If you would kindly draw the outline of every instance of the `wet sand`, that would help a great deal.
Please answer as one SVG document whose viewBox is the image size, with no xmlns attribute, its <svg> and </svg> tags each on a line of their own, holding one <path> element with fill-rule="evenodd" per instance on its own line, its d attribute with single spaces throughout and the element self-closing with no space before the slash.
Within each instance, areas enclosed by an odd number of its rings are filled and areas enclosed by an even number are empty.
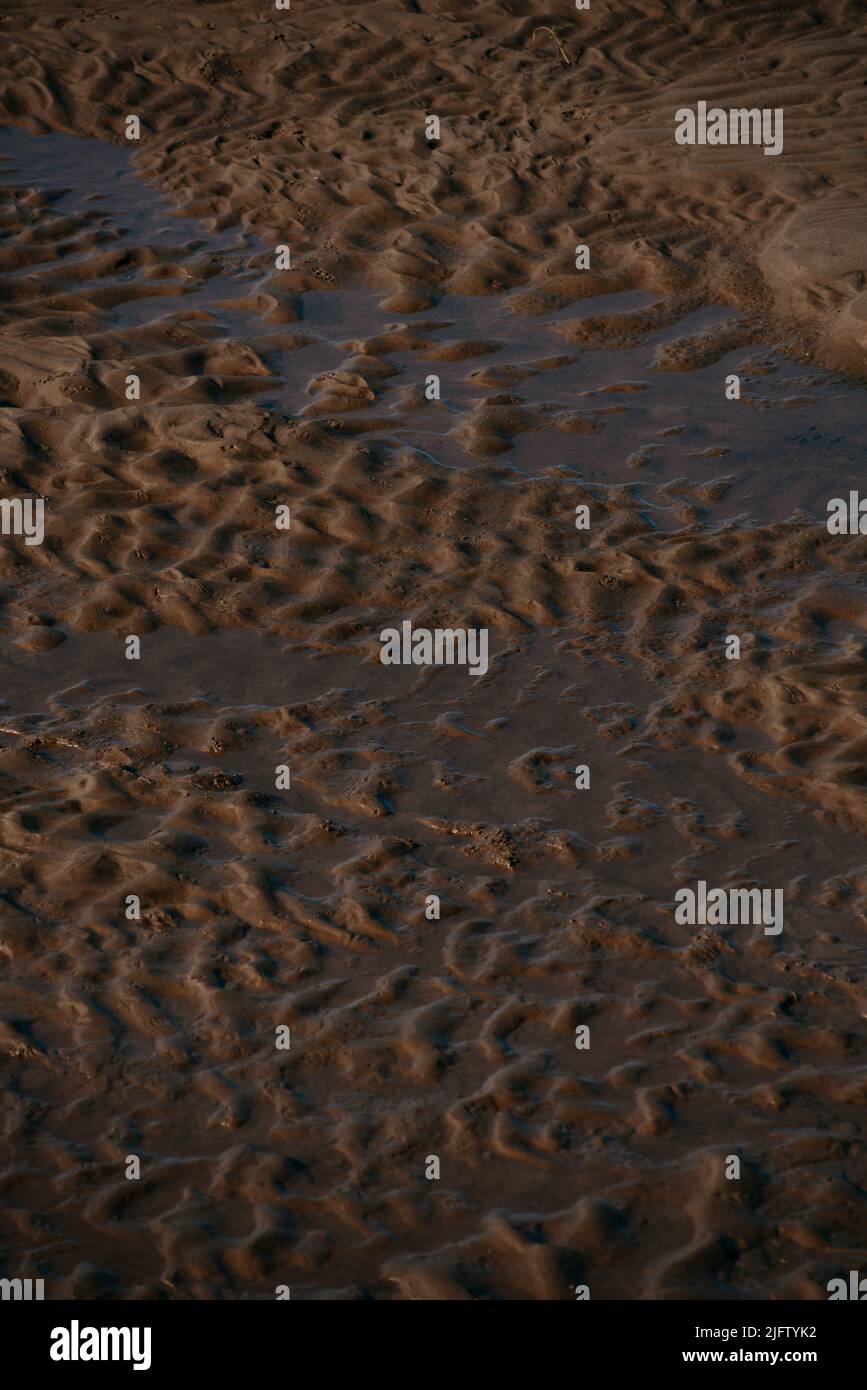
<svg viewBox="0 0 867 1390">
<path fill-rule="evenodd" d="M 835 77 L 824 103 L 856 115 L 863 90 L 842 50 L 857 31 L 844 4 L 815 33 L 808 16 L 761 5 L 736 74 L 742 104 L 761 75 L 792 108 L 781 160 L 741 151 L 739 168 L 700 193 L 710 152 L 689 151 L 689 180 L 649 208 L 673 155 L 653 123 L 708 80 L 742 18 L 676 5 L 670 35 L 649 3 L 593 15 L 586 43 L 567 33 L 580 75 L 527 46 L 539 19 L 492 4 L 472 18 L 401 11 L 402 39 L 384 34 L 387 6 L 325 12 L 316 40 L 297 40 L 297 12 L 256 67 L 225 5 L 180 16 L 174 49 L 127 38 L 110 13 L 25 20 L 38 80 L 18 49 L 0 137 L 1 495 L 45 498 L 45 544 L 0 541 L 0 763 L 3 1133 L 0 1155 L 0 1274 L 46 1278 L 48 1298 L 272 1299 L 279 1284 L 301 1299 L 568 1299 L 585 1283 L 594 1299 L 825 1299 L 827 1282 L 867 1259 L 865 975 L 865 537 L 828 534 L 826 503 L 861 484 L 867 393 L 856 377 L 857 266 L 832 283 L 780 270 L 811 216 L 826 113 L 806 140 L 800 70 Z M 407 619 L 417 626 L 489 629 L 489 672 L 382 666 L 378 633 Z M 674 893 L 698 882 L 785 890 L 785 928 L 678 925 Z M 436 75 L 418 36 L 429 29 L 454 46 L 443 114 L 453 111 L 468 171 L 462 185 L 447 143 L 426 151 L 400 127 Z M 598 237 L 602 268 L 581 281 L 561 263 L 573 222 L 571 179 L 583 190 L 582 239 Z M 134 156 L 110 122 L 140 107 L 147 136 Z M 273 247 L 285 236 L 299 252 L 293 272 L 275 273 Z M 510 79 L 522 122 L 491 119 Z M 184 142 L 196 97 L 215 121 Z M 593 109 L 578 113 L 568 82 L 594 92 Z M 826 207 L 825 256 L 844 235 Z M 279 86 L 280 116 L 261 97 L 268 75 Z M 85 33 L 100 33 L 109 47 L 85 60 Z M 842 151 L 832 176 L 856 198 Z M 141 400 L 123 399 L 127 374 L 141 378 Z M 183 66 L 207 35 L 198 78 Z M 141 1180 L 125 1179 L 126 1156 L 141 1157 Z"/>
</svg>

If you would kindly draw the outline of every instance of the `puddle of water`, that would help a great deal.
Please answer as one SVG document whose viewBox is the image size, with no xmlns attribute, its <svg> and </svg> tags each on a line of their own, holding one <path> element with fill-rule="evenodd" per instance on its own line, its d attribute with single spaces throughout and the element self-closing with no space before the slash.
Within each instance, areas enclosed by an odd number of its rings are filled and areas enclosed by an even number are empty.
<svg viewBox="0 0 867 1390">
<path fill-rule="evenodd" d="M 194 220 L 180 216 L 176 207 L 136 174 L 130 148 L 57 132 L 38 136 L 14 127 L 0 128 L 0 171 L 4 182 L 36 187 L 49 197 L 54 214 L 98 215 L 104 222 L 104 230 L 112 246 L 182 245 L 189 251 L 202 249 L 226 251 L 244 245 L 244 235 L 234 230 L 222 233 L 210 231 Z"/>
</svg>

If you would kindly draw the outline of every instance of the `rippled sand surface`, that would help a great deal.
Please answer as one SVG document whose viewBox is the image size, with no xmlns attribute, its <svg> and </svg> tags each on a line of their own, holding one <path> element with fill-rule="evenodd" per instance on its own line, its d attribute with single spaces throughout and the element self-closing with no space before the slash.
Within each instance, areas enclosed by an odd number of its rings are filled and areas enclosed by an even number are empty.
<svg viewBox="0 0 867 1390">
<path fill-rule="evenodd" d="M 0 541 L 0 1040 L 4 1093 L 0 1171 L 0 1274 L 45 1277 L 47 1297 L 271 1299 L 278 1284 L 302 1299 L 572 1299 L 582 1283 L 596 1299 L 824 1299 L 827 1280 L 863 1263 L 867 1246 L 865 975 L 866 538 L 829 535 L 826 502 L 862 484 L 866 390 L 820 365 L 799 326 L 714 278 L 674 274 L 671 253 L 642 243 L 639 269 L 532 281 L 478 208 L 473 257 L 444 277 L 411 241 L 388 254 L 389 278 L 334 271 L 348 229 L 372 237 L 384 214 L 366 165 L 333 177 L 311 87 L 311 139 L 287 150 L 349 207 L 334 246 L 304 251 L 289 277 L 274 271 L 272 224 L 245 208 L 235 129 L 184 159 L 165 133 L 138 152 L 97 140 L 83 103 L 52 133 L 0 130 L 0 495 L 45 498 L 45 544 Z M 490 669 L 383 667 L 378 633 L 409 618 L 415 626 L 489 629 Z M 785 928 L 677 925 L 674 893 L 695 883 L 783 889 Z M 617 50 L 585 48 L 605 92 L 615 51 L 644 72 L 663 64 L 633 5 Z M 389 85 L 399 46 L 385 38 L 335 72 L 356 122 L 365 62 Z M 154 51 L 121 101 L 149 102 L 169 82 Z M 515 238 L 533 224 L 518 174 L 509 185 Z M 229 102 L 233 65 L 218 50 L 208 90 Z M 426 188 L 421 170 L 389 196 L 403 209 Z M 480 204 L 495 185 L 497 158 L 476 170 Z M 785 61 L 810 46 L 799 15 Z M 123 399 L 128 373 L 140 376 L 141 400 Z M 725 1180 L 726 1156 L 741 1157 L 741 1181 Z M 312 45 L 293 102 L 320 60 Z M 728 635 L 741 636 L 741 660 L 725 659 Z M 141 1158 L 141 1180 L 126 1180 L 127 1155 Z M 348 34 L 370 17 L 350 6 Z M 208 6 L 218 37 L 227 8 Z M 844 61 L 813 47 L 809 63 Z"/>
</svg>

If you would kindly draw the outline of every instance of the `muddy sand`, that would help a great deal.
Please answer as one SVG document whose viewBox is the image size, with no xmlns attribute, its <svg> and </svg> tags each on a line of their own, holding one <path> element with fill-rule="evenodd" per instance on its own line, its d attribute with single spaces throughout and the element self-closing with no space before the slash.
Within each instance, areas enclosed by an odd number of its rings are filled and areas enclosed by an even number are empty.
<svg viewBox="0 0 867 1390">
<path fill-rule="evenodd" d="M 827 1282 L 867 1262 L 865 978 L 867 974 L 867 537 L 829 532 L 828 501 L 864 487 L 865 5 L 601 3 L 590 8 L 384 0 L 367 5 L 153 4 L 128 12 L 10 4 L 0 22 L 10 70 L 0 98 L 0 496 L 44 500 L 44 536 L 0 536 L 0 1043 L 4 1096 L 0 1174 L 0 1275 L 45 1278 L 47 1298 L 267 1300 L 283 1285 L 298 1299 L 453 1300 L 592 1299 L 825 1299 Z M 704 100 L 785 110 L 785 149 L 678 147 L 674 110 Z M 383 665 L 381 631 L 412 627 L 488 632 L 487 667 Z M 783 892 L 784 927 L 678 920 L 676 893 L 698 885 Z"/>
</svg>

